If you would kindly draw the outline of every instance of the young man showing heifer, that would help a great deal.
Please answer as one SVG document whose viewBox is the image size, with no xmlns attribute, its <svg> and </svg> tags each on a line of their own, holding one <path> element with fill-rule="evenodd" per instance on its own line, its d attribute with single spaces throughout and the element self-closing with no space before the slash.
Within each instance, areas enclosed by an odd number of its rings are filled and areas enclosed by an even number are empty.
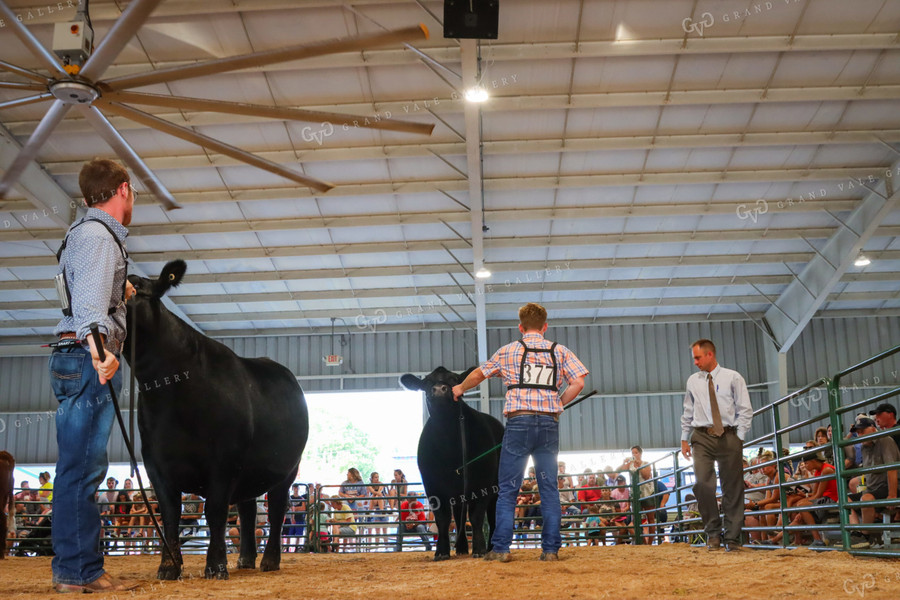
<svg viewBox="0 0 900 600">
<path fill-rule="evenodd" d="M 134 197 L 128 173 L 121 165 L 109 160 L 95 159 L 83 165 L 79 177 L 79 185 L 88 208 L 86 215 L 69 228 L 59 254 L 60 268 L 58 287 L 64 316 L 53 332 L 60 338 L 50 358 L 49 365 L 52 388 L 60 404 L 56 421 L 58 452 L 53 510 L 52 538 L 55 555 L 52 561 L 53 581 L 58 592 L 95 592 L 122 591 L 134 588 L 106 574 L 100 542 L 101 518 L 94 495 L 108 467 L 107 446 L 114 418 L 114 409 L 104 385 L 109 381 L 121 390 L 121 376 L 118 359 L 126 334 L 124 300 L 135 292 L 126 281 L 126 253 L 123 245 L 131 219 Z M 92 322 L 99 323 L 107 358 L 100 362 L 89 327 Z"/>
<path fill-rule="evenodd" d="M 482 367 L 471 372 L 463 382 L 453 388 L 454 398 L 458 400 L 464 393 L 490 377 L 502 376 L 507 388 L 504 414 L 507 418 L 499 465 L 499 492 L 496 510 L 496 527 L 491 541 L 494 548 L 485 555 L 485 559 L 509 563 L 517 495 L 520 488 L 529 456 L 533 456 L 542 504 L 543 527 L 541 560 L 558 560 L 558 550 L 561 545 L 560 527 L 561 515 L 557 483 L 558 419 L 565 405 L 573 400 L 582 389 L 588 370 L 568 348 L 542 338 L 547 326 L 547 312 L 540 304 L 529 303 L 519 309 L 521 340 L 503 346 Z M 562 379 L 568 383 L 564 393 L 558 393 Z"/>
</svg>

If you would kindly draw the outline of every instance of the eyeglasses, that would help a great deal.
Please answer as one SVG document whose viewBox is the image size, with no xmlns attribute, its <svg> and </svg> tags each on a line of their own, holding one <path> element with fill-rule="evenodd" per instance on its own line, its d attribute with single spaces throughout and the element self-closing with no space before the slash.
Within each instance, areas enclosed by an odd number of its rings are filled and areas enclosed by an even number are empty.
<svg viewBox="0 0 900 600">
<path fill-rule="evenodd" d="M 131 183 L 129 181 L 129 187 L 132 193 L 133 199 L 136 202 L 138 196 L 138 192 L 137 191 Z"/>
</svg>

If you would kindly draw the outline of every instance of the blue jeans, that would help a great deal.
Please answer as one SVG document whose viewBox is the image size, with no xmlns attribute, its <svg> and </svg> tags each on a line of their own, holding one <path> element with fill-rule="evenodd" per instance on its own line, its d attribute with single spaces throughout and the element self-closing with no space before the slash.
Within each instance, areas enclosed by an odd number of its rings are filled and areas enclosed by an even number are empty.
<svg viewBox="0 0 900 600">
<path fill-rule="evenodd" d="M 54 555 L 52 566 L 54 583 L 85 585 L 99 578 L 104 572 L 104 559 L 101 547 L 101 524 L 100 511 L 95 499 L 96 492 L 108 469 L 107 447 L 115 414 L 114 407 L 106 385 L 101 385 L 97 374 L 92 365 L 90 353 L 80 346 L 53 351 L 49 361 L 51 386 L 59 402 L 56 420 L 58 455 L 54 485 L 52 532 Z M 121 391 L 121 368 L 112 379 L 113 388 Z"/>
<path fill-rule="evenodd" d="M 548 415 L 524 415 L 507 420 L 501 451 L 498 476 L 499 492 L 496 510 L 496 526 L 491 540 L 494 552 L 507 553 L 512 542 L 514 519 L 517 496 L 521 487 L 529 456 L 533 457 L 541 501 L 541 511 L 543 516 L 542 549 L 548 553 L 556 553 L 561 545 L 560 525 L 562 519 L 557 481 L 558 467 L 557 460 L 559 443 L 558 422 Z"/>
<path fill-rule="evenodd" d="M 420 538 L 425 546 L 426 551 L 430 552 L 432 548 L 429 537 L 432 535 L 424 524 L 419 524 L 415 526 L 413 530 L 406 530 L 405 523 L 402 525 L 398 524 L 397 538 L 395 542 L 395 552 L 401 552 L 402 550 L 403 536 L 417 535 Z"/>
</svg>

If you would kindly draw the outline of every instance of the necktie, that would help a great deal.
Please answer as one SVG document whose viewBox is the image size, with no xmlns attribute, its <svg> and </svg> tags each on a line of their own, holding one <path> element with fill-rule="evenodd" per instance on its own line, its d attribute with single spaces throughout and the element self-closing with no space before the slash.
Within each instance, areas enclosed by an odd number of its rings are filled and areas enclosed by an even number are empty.
<svg viewBox="0 0 900 600">
<path fill-rule="evenodd" d="M 707 374 L 708 386 L 710 404 L 713 422 L 713 425 L 710 432 L 712 436 L 719 437 L 724 434 L 724 429 L 716 396 L 714 383 L 711 374 Z"/>
</svg>

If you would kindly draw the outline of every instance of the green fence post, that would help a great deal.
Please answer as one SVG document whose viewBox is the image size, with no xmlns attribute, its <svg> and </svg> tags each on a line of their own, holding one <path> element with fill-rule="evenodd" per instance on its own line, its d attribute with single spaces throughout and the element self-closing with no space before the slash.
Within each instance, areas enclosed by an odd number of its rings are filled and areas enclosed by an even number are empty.
<svg viewBox="0 0 900 600">
<path fill-rule="evenodd" d="M 848 497 L 848 482 L 843 476 L 844 467 L 843 460 L 844 448 L 838 447 L 836 434 L 840 437 L 843 430 L 840 417 L 837 411 L 840 407 L 842 402 L 839 384 L 839 379 L 829 379 L 827 388 L 828 392 L 829 418 L 832 429 L 832 446 L 835 474 L 838 491 L 838 505 L 841 540 L 844 551 L 850 548 L 849 514 L 846 508 Z"/>
<path fill-rule="evenodd" d="M 784 470 L 782 464 L 782 452 L 783 448 L 780 436 L 778 433 L 781 427 L 780 418 L 778 412 L 778 406 L 770 406 L 772 411 L 774 438 L 774 442 L 779 490 L 779 499 L 782 534 L 782 546 L 786 548 L 788 537 L 787 532 L 785 528 L 787 524 L 786 519 L 787 516 L 784 511 L 786 507 L 785 484 Z"/>
</svg>

